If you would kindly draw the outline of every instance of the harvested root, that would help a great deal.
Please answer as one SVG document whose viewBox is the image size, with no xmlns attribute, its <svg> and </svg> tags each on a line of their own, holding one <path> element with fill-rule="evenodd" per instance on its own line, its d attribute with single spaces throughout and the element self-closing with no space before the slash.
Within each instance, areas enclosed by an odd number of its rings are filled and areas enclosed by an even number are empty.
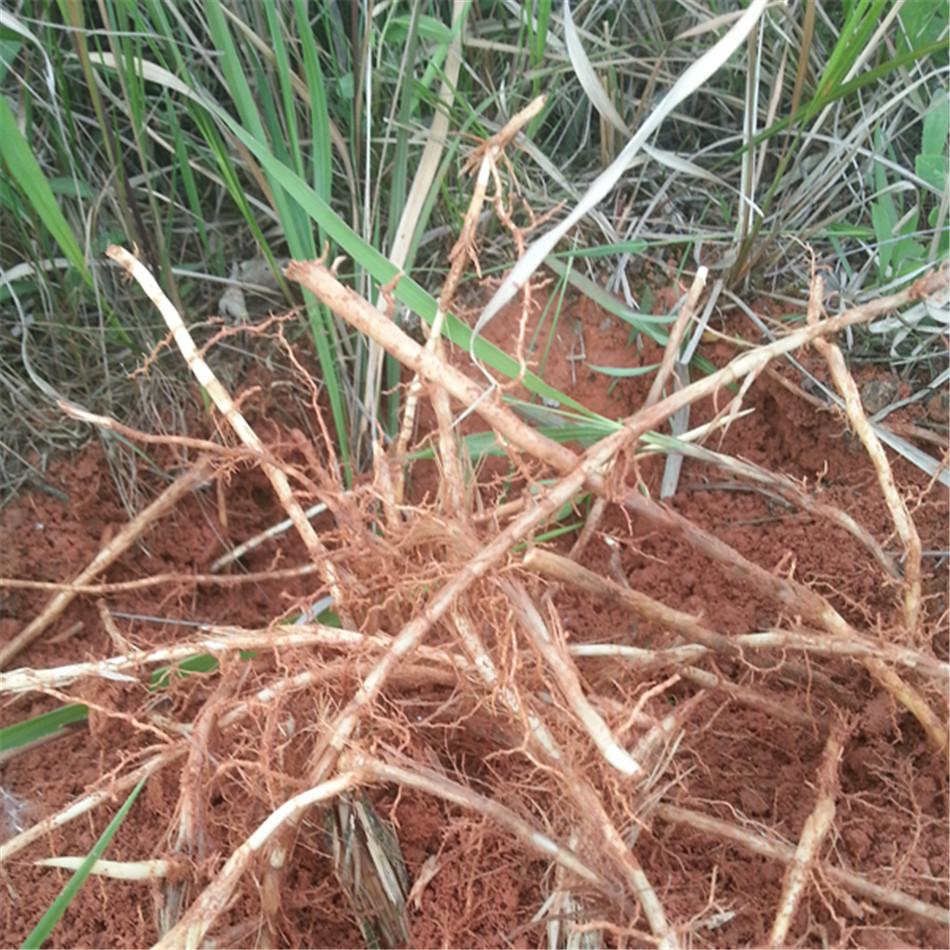
<svg viewBox="0 0 950 950">
<path fill-rule="evenodd" d="M 551 465 L 560 473 L 577 472 L 578 457 L 569 448 L 549 439 L 520 420 L 513 412 L 487 398 L 481 388 L 458 371 L 421 348 L 394 325 L 381 320 L 373 307 L 342 284 L 319 262 L 292 262 L 286 270 L 287 276 L 304 286 L 343 318 L 376 341 L 407 366 L 441 386 L 465 405 L 473 407 L 503 438 Z M 586 473 L 585 483 L 600 495 L 608 491 L 600 468 L 625 446 L 657 426 L 682 407 L 718 391 L 722 386 L 744 379 L 748 381 L 763 370 L 773 358 L 848 327 L 868 321 L 902 305 L 941 291 L 947 278 L 943 270 L 920 279 L 909 290 L 865 304 L 829 319 L 807 326 L 776 341 L 741 354 L 728 365 L 626 419 L 622 433 L 609 435 L 585 454 L 584 458 L 599 460 Z M 624 505 L 659 526 L 672 527 L 705 554 L 744 577 L 788 609 L 794 610 L 836 635 L 851 635 L 851 628 L 822 596 L 800 584 L 780 578 L 745 558 L 717 538 L 634 490 L 625 496 Z M 944 755 L 950 754 L 947 730 L 919 692 L 879 661 L 869 657 L 864 664 L 875 680 L 918 720 L 936 748 Z"/>
<path fill-rule="evenodd" d="M 253 456 L 328 505 L 337 525 L 319 539 L 334 559 L 309 546 L 316 589 L 293 593 L 296 604 L 346 597 L 344 627 L 272 624 L 258 631 L 206 625 L 185 642 L 131 649 L 117 609 L 97 603 L 117 655 L 46 670 L 14 670 L 0 679 L 11 703 L 30 690 L 57 696 L 79 679 L 99 677 L 79 694 L 111 729 L 119 723 L 160 734 L 164 746 L 116 769 L 114 781 L 0 847 L 4 860 L 153 771 L 172 765 L 162 791 L 178 779 L 180 804 L 158 862 L 102 865 L 101 870 L 154 876 L 163 948 L 244 939 L 256 914 L 259 943 L 289 943 L 298 923 L 287 891 L 305 861 L 318 860 L 326 885 L 347 895 L 368 943 L 396 946 L 418 942 L 428 902 L 448 886 L 453 849 L 466 862 L 501 829 L 558 893 L 545 906 L 552 940 L 579 945 L 586 929 L 665 948 L 700 941 L 734 897 L 717 895 L 714 873 L 705 908 L 690 858 L 646 839 L 650 821 L 689 825 L 786 865 L 785 884 L 760 936 L 776 945 L 801 940 L 792 923 L 828 897 L 810 885 L 815 877 L 878 902 L 944 924 L 945 910 L 829 866 L 828 841 L 846 855 L 845 804 L 860 819 L 867 802 L 838 797 L 838 761 L 851 728 L 873 757 L 892 728 L 921 761 L 920 739 L 882 694 L 867 710 L 867 681 L 854 688 L 853 670 L 866 670 L 926 726 L 931 744 L 940 745 L 943 710 L 930 708 L 950 677 L 950 666 L 917 640 L 890 641 L 809 587 L 759 562 L 624 483 L 624 461 L 637 466 L 644 433 L 734 380 L 741 390 L 703 433 L 737 419 L 743 393 L 773 357 L 926 291 L 933 282 L 754 349 L 711 376 L 649 404 L 581 455 L 548 438 L 512 413 L 497 396 L 446 363 L 436 342 L 419 348 L 316 264 L 293 264 L 287 271 L 417 372 L 435 407 L 439 434 L 436 505 L 408 503 L 396 488 L 412 444 L 374 453 L 374 478 L 346 495 L 323 474 L 316 449 L 294 438 L 310 472 L 285 468 L 258 443 Z M 637 535 L 657 528 L 740 579 L 767 618 L 756 633 L 734 633 L 731 617 L 674 609 L 677 586 L 630 590 L 619 553 L 609 567 L 619 583 L 537 546 L 533 537 L 585 491 L 637 522 Z M 788 845 L 673 804 L 712 800 L 736 808 L 721 776 L 742 776 L 741 764 L 714 757 L 743 732 L 766 739 L 749 754 L 772 764 L 769 742 L 801 763 L 820 761 L 814 806 L 796 844 Z M 495 485 L 464 481 L 450 399 L 486 418 L 520 477 L 502 486 L 508 506 L 480 514 Z M 208 653 L 224 659 L 217 674 L 171 678 L 167 692 L 141 689 L 148 666 Z M 799 486 L 738 462 L 736 473 L 807 508 L 811 501 Z M 937 809 L 908 777 L 900 808 L 929 833 Z M 419 854 L 413 821 L 418 801 L 442 814 L 442 832 Z M 104 596 L 145 586 L 141 580 L 114 585 L 82 581 L 55 592 Z M 840 512 L 810 508 L 848 528 L 891 574 L 883 550 Z M 631 628 L 629 612 L 648 623 L 664 645 L 650 650 Z M 936 892 L 932 874 L 904 865 L 894 871 L 906 881 L 915 871 L 923 897 Z M 745 799 L 737 788 L 739 803 L 749 815 L 769 814 Z M 131 713 L 116 704 L 137 694 L 142 706 Z M 234 904 L 240 894 L 254 894 L 246 909 Z M 700 449 L 704 463 L 729 465 Z M 583 590 L 578 612 L 570 587 Z M 551 921 L 557 911 L 579 919 Z"/>
<path fill-rule="evenodd" d="M 157 520 L 174 507 L 180 499 L 200 485 L 209 477 L 211 470 L 210 459 L 203 457 L 174 482 L 153 502 L 120 530 L 106 547 L 102 548 L 85 569 L 81 571 L 67 588 L 57 591 L 40 614 L 8 642 L 0 647 L 0 669 L 6 667 L 13 658 L 41 635 L 51 624 L 57 620 L 77 595 L 77 588 L 81 588 L 112 564 Z"/>
<path fill-rule="evenodd" d="M 337 604 L 345 603 L 336 570 L 310 521 L 291 490 L 286 474 L 270 457 L 259 437 L 238 409 L 230 395 L 214 374 L 198 350 L 179 313 L 165 295 L 149 271 L 128 250 L 111 244 L 106 254 L 118 263 L 135 279 L 158 310 L 172 334 L 186 363 L 198 382 L 204 388 L 245 446 L 255 453 L 277 496 L 305 545 L 315 564 L 319 565 Z"/>
<path fill-rule="evenodd" d="M 654 815 L 664 821 L 687 826 L 716 838 L 731 842 L 751 852 L 788 865 L 796 859 L 796 848 L 779 841 L 758 835 L 732 824 L 693 810 L 666 804 L 661 804 L 655 807 Z M 837 867 L 820 864 L 821 873 L 830 880 L 850 891 L 879 903 L 946 926 L 950 926 L 950 913 L 946 908 L 927 903 L 897 890 L 881 886 L 861 876 Z"/>
</svg>

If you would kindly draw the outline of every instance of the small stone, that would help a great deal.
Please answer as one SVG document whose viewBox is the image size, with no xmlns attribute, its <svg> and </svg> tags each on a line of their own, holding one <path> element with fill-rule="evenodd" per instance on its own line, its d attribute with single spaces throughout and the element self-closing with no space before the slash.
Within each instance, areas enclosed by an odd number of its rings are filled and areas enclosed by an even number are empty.
<svg viewBox="0 0 950 950">
<path fill-rule="evenodd" d="M 900 381 L 894 377 L 883 378 L 871 380 L 860 387 L 861 400 L 866 412 L 870 415 L 875 414 L 889 405 L 898 398 L 900 387 Z"/>
<path fill-rule="evenodd" d="M 926 410 L 928 418 L 935 422 L 943 424 L 947 424 L 950 413 L 950 391 L 945 387 L 935 391 L 927 398 L 926 405 Z"/>
<path fill-rule="evenodd" d="M 844 839 L 848 846 L 854 859 L 858 861 L 863 860 L 869 853 L 871 842 L 870 836 L 862 829 L 858 827 L 850 827 L 844 831 L 843 835 Z"/>
</svg>

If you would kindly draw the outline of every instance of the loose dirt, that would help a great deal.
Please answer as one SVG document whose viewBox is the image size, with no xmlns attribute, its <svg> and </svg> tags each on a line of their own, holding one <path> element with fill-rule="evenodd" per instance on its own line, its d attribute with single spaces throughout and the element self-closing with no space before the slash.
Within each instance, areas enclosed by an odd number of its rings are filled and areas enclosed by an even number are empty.
<svg viewBox="0 0 950 950">
<path fill-rule="evenodd" d="M 682 735 L 670 748 L 650 798 L 693 809 L 795 847 L 815 803 L 818 768 L 834 709 L 848 719 L 833 825 L 820 859 L 946 909 L 950 872 L 946 767 L 918 726 L 853 661 L 770 654 L 772 660 L 797 659 L 805 680 L 787 680 L 724 657 L 710 667 L 807 715 L 797 726 L 682 679 L 669 683 L 643 707 L 654 718 L 684 710 Z M 1 763 L 3 840 L 174 742 L 166 722 L 192 720 L 211 698 L 225 709 L 278 677 L 303 669 L 331 671 L 319 690 L 300 690 L 231 729 L 213 729 L 202 781 L 204 840 L 180 858 L 192 900 L 249 832 L 288 796 L 303 790 L 304 766 L 329 716 L 353 693 L 365 668 L 366 656 L 298 650 L 224 661 L 219 672 L 178 678 L 167 689 L 89 679 L 54 693 L 4 697 L 0 725 L 16 723 L 74 700 L 90 704 L 89 724 Z M 648 927 L 632 907 L 627 917 L 588 887 L 562 881 L 550 864 L 485 816 L 415 791 L 380 784 L 368 792 L 376 812 L 392 822 L 411 883 L 433 865 L 436 872 L 408 904 L 411 946 L 547 947 L 541 907 L 554 889 L 568 886 L 585 919 L 602 922 L 591 939 L 614 946 L 648 946 Z M 899 588 L 886 582 L 869 552 L 845 531 L 687 459 L 671 506 L 757 564 L 819 590 L 848 621 L 887 640 L 899 617 Z M 566 844 L 574 818 L 554 778 L 527 759 L 465 679 L 408 670 L 384 694 L 379 725 L 368 727 L 362 741 L 468 783 Z M 630 809 L 613 813 L 683 942 L 698 946 L 758 946 L 767 943 L 786 868 L 687 825 Z M 96 597 L 84 595 L 13 664 L 39 669 L 119 653 L 102 622 L 96 601 L 106 602 L 123 639 L 144 648 L 193 639 L 195 622 L 263 627 L 325 593 L 315 576 L 302 576 L 228 586 L 179 582 Z M 872 468 L 841 415 L 810 404 L 764 374 L 745 399 L 752 412 L 706 444 L 790 476 L 851 515 L 895 556 L 900 550 Z M 653 529 L 613 505 L 583 555 L 583 566 L 700 618 L 726 635 L 762 630 L 790 621 L 770 600 L 701 555 L 682 539 Z M 0 576 L 52 581 L 71 579 L 128 518 L 101 443 L 91 443 L 79 456 L 55 463 L 47 476 L 70 501 L 32 492 L 0 513 Z M 182 501 L 101 579 L 115 582 L 165 573 L 204 574 L 223 551 L 286 517 L 261 472 L 243 463 Z M 261 930 L 259 876 L 244 875 L 236 899 L 213 932 L 217 946 L 365 946 L 351 903 L 337 882 L 322 816 L 314 810 L 301 825 L 275 931 Z M 547 350 L 543 377 L 600 414 L 621 418 L 641 405 L 653 375 L 613 381 L 587 365 L 644 366 L 660 362 L 661 349 L 648 341 L 632 346 L 628 327 L 590 303 L 570 296 L 556 330 L 541 329 L 533 358 Z M 435 585 L 457 568 L 434 535 L 373 552 L 325 513 L 313 523 L 344 566 L 358 574 L 363 629 L 396 632 Z M 947 928 L 851 893 L 819 869 L 812 874 L 788 941 L 795 946 L 942 947 L 950 945 Z M 0 945 L 19 945 L 68 879 L 67 872 L 33 866 L 41 856 L 86 854 L 125 795 L 52 833 L 1 865 Z M 140 947 L 154 943 L 166 888 L 92 877 L 53 934 L 50 946 Z M 622 606 L 522 575 L 540 603 L 545 592 L 570 644 L 611 642 L 658 649 L 673 642 L 666 631 L 635 622 Z M 142 860 L 174 854 L 182 761 L 153 775 L 107 852 L 112 861 Z M 618 733 L 633 744 L 642 730 L 627 715 L 639 697 L 674 671 L 640 672 L 613 658 L 582 661 L 583 686 Z M 925 551 L 947 550 L 948 492 L 891 454 L 896 481 L 910 504 Z M 289 433 L 306 425 L 306 406 L 278 415 L 268 386 L 251 393 L 242 407 L 270 449 L 287 463 L 308 465 Z M 924 641 L 941 658 L 947 658 L 947 560 L 926 557 Z M 306 564 L 304 545 L 289 532 L 246 555 L 233 574 Z M 11 638 L 45 603 L 50 593 L 0 588 L 0 642 Z M 483 635 L 514 668 L 516 651 L 510 618 L 486 586 Z M 489 499 L 540 473 L 532 462 L 513 475 L 504 456 L 479 469 Z M 573 740 L 566 714 L 553 699 L 552 727 L 593 780 L 604 774 L 595 752 Z M 411 494 L 416 505 L 435 498 L 434 464 L 417 465 Z M 663 457 L 631 461 L 628 469 L 656 493 L 664 464 Z M 134 510 L 161 491 L 159 479 L 143 465 L 134 482 Z M 485 335 L 510 345 L 519 315 L 511 306 L 492 323 Z M 524 685 L 550 689 L 540 661 L 522 658 Z M 722 340 L 701 350 L 718 367 L 736 353 Z M 946 435 L 946 420 L 910 415 L 902 421 Z M 711 400 L 693 407 L 691 427 L 712 418 L 717 408 Z M 176 465 L 177 449 L 149 450 L 159 469 Z M 363 514 L 373 498 L 357 488 L 350 514 Z M 412 585 L 397 589 L 401 557 Z M 576 534 L 551 542 L 566 554 Z M 929 697 L 946 720 L 946 696 Z M 809 355 L 807 364 L 823 379 L 823 363 Z M 452 644 L 441 629 L 426 644 Z M 463 432 L 484 428 L 472 418 Z"/>
</svg>

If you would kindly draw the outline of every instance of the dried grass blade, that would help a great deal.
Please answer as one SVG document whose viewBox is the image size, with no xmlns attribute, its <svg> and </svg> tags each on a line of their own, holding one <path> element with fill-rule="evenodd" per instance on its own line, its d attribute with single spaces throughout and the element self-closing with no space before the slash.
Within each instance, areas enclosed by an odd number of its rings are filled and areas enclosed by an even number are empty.
<svg viewBox="0 0 950 950">
<path fill-rule="evenodd" d="M 733 26 L 713 47 L 686 69 L 628 143 L 614 162 L 598 176 L 566 218 L 531 245 L 506 277 L 480 315 L 473 329 L 473 335 L 477 336 L 494 316 L 502 309 L 524 285 L 563 236 L 611 191 L 643 145 L 677 105 L 700 87 L 733 55 L 764 12 L 768 0 L 754 0 Z"/>
</svg>

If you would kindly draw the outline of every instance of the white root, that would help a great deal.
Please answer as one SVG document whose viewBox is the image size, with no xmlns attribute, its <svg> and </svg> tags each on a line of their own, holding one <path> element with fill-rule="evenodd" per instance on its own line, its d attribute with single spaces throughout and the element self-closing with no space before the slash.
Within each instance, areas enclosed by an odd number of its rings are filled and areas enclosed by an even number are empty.
<svg viewBox="0 0 950 950">
<path fill-rule="evenodd" d="M 236 886 L 262 849 L 285 824 L 297 820 L 304 812 L 315 804 L 333 799 L 355 785 L 358 777 L 352 772 L 345 772 L 326 782 L 305 791 L 289 799 L 267 817 L 233 853 L 211 882 L 194 901 L 177 924 L 155 945 L 154 950 L 195 950 L 201 945 L 202 939 L 219 915 L 225 911 Z"/>
<path fill-rule="evenodd" d="M 118 263 L 135 279 L 158 310 L 172 334 L 186 363 L 198 382 L 206 391 L 245 446 L 258 456 L 262 469 L 270 481 L 281 504 L 293 523 L 314 562 L 321 566 L 326 581 L 337 604 L 344 603 L 337 573 L 319 537 L 293 493 L 285 474 L 272 460 L 257 434 L 238 409 L 230 395 L 214 374 L 198 350 L 180 315 L 146 267 L 125 249 L 111 244 L 106 254 Z"/>
<path fill-rule="evenodd" d="M 173 862 L 160 859 L 124 862 L 100 859 L 93 864 L 90 874 L 120 880 L 138 882 L 159 880 L 171 875 L 174 870 Z M 63 856 L 36 860 L 34 865 L 76 871 L 87 859 L 83 856 Z"/>
</svg>

